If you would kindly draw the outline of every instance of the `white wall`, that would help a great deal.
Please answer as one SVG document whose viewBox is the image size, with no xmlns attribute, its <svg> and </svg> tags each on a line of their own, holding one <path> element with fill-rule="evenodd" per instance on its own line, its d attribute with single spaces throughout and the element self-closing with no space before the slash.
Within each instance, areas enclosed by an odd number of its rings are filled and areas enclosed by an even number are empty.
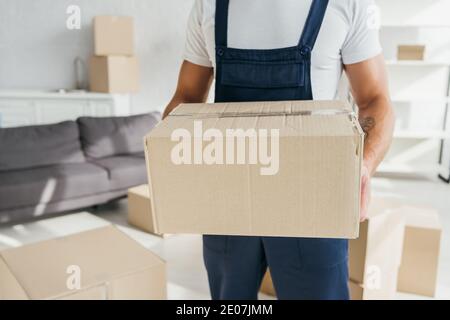
<svg viewBox="0 0 450 320">
<path fill-rule="evenodd" d="M 75 57 L 79 56 L 86 60 L 93 53 L 92 20 L 93 16 L 102 14 L 129 15 L 135 17 L 136 41 L 136 54 L 141 62 L 141 92 L 133 96 L 133 112 L 142 112 L 156 109 L 161 110 L 168 101 L 175 87 L 184 43 L 186 22 L 194 0 L 0 0 L 0 89 L 44 89 L 73 88 L 75 84 L 73 61 Z M 81 8 L 82 30 L 67 30 L 66 25 L 66 10 L 69 5 L 77 5 Z"/>
</svg>

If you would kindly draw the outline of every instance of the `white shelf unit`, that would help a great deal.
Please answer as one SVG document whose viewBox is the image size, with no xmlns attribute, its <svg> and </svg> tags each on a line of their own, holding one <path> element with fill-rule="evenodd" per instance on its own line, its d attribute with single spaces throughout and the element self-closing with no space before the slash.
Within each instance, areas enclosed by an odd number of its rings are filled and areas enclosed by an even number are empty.
<svg viewBox="0 0 450 320">
<path fill-rule="evenodd" d="M 412 113 L 417 110 L 420 115 L 414 118 L 421 126 L 417 127 L 405 128 L 403 123 L 394 131 L 394 144 L 406 145 L 400 149 L 399 153 L 392 156 L 379 167 L 379 173 L 386 174 L 409 174 L 414 175 L 423 173 L 441 175 L 448 180 L 450 171 L 450 160 L 445 160 L 446 153 L 450 153 L 450 113 L 449 107 L 450 101 L 450 59 L 445 58 L 425 57 L 425 60 L 397 60 L 393 55 L 393 45 L 414 44 L 425 44 L 418 40 L 421 32 L 442 32 L 438 45 L 449 46 L 447 39 L 450 32 L 450 25 L 447 14 L 443 14 L 445 8 L 450 8 L 450 0 L 403 0 L 397 1 L 377 0 L 382 19 L 380 30 L 390 50 L 390 55 L 385 62 L 389 73 L 398 75 L 394 80 L 401 80 L 402 83 L 391 88 L 392 101 L 396 112 L 408 110 Z M 414 158 L 430 152 L 430 146 L 434 143 L 437 147 L 440 143 L 439 156 L 433 161 L 422 163 Z M 437 88 L 432 87 L 433 90 L 418 90 L 417 82 L 433 83 L 439 78 L 446 83 L 440 82 Z M 429 112 L 434 112 L 434 127 L 427 127 L 427 116 Z M 411 42 L 411 34 L 416 35 L 416 42 Z M 423 78 L 418 81 L 418 75 L 423 74 Z M 440 74 L 432 78 L 430 74 Z M 419 119 L 422 112 L 424 119 Z M 439 91 L 444 94 L 435 94 Z M 448 148 L 444 148 L 447 142 Z"/>
</svg>

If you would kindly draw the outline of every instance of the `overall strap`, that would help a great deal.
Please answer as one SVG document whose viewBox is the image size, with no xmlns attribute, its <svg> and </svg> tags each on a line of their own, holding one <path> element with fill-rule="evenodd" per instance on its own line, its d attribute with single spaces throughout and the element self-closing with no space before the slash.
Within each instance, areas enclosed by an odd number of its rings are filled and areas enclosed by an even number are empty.
<svg viewBox="0 0 450 320">
<path fill-rule="evenodd" d="M 216 0 L 216 4 L 215 25 L 215 36 L 216 46 L 220 46 L 227 47 L 228 29 L 228 18 L 229 0 Z"/>
<path fill-rule="evenodd" d="M 329 0 L 313 0 L 303 31 L 299 42 L 298 46 L 302 52 L 306 54 L 311 52 L 313 48 L 320 30 L 325 14 L 328 4 Z"/>
</svg>

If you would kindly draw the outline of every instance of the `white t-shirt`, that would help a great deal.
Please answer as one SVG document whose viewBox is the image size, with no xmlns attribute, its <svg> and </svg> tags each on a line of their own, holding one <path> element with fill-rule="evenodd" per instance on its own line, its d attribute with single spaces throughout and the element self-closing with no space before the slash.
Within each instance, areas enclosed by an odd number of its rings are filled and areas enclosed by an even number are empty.
<svg viewBox="0 0 450 320">
<path fill-rule="evenodd" d="M 378 30 L 373 26 L 374 16 L 377 12 L 374 0 L 330 0 L 328 6 L 323 23 L 312 53 L 311 79 L 314 99 L 323 100 L 336 98 L 339 81 L 343 70 L 342 64 L 352 64 L 366 60 L 376 56 L 381 53 Z M 298 44 L 311 4 L 313 0 L 230 0 L 228 30 L 228 47 L 244 49 L 273 49 L 293 46 Z M 196 0 L 189 19 L 188 25 L 184 59 L 192 63 L 209 67 L 215 67 L 215 0 Z"/>
</svg>

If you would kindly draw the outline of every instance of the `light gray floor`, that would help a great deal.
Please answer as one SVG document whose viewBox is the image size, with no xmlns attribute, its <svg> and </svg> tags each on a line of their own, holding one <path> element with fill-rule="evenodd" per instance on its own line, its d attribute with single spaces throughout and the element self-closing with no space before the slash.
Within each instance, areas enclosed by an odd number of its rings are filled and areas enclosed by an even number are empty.
<svg viewBox="0 0 450 320">
<path fill-rule="evenodd" d="M 168 299 L 210 299 L 206 274 L 202 260 L 201 237 L 194 235 L 175 235 L 169 236 L 164 239 L 141 232 L 129 226 L 126 221 L 127 205 L 126 200 L 118 202 L 102 206 L 98 209 L 88 211 L 96 216 L 86 214 L 67 216 L 61 219 L 44 220 L 28 224 L 5 228 L 0 228 L 0 248 L 13 247 L 28 243 L 47 239 L 96 227 L 105 223 L 103 219 L 119 225 L 123 231 L 166 260 L 168 271 Z M 374 193 L 395 196 L 403 199 L 410 205 L 422 205 L 431 206 L 439 210 L 443 227 L 443 232 L 439 270 L 437 294 L 438 299 L 450 299 L 450 186 L 437 181 L 415 180 L 396 180 L 379 178 L 373 180 L 373 187 Z M 426 299 L 421 297 L 404 294 L 398 294 L 398 299 Z M 270 298 L 261 294 L 261 298 L 265 299 Z"/>
</svg>

